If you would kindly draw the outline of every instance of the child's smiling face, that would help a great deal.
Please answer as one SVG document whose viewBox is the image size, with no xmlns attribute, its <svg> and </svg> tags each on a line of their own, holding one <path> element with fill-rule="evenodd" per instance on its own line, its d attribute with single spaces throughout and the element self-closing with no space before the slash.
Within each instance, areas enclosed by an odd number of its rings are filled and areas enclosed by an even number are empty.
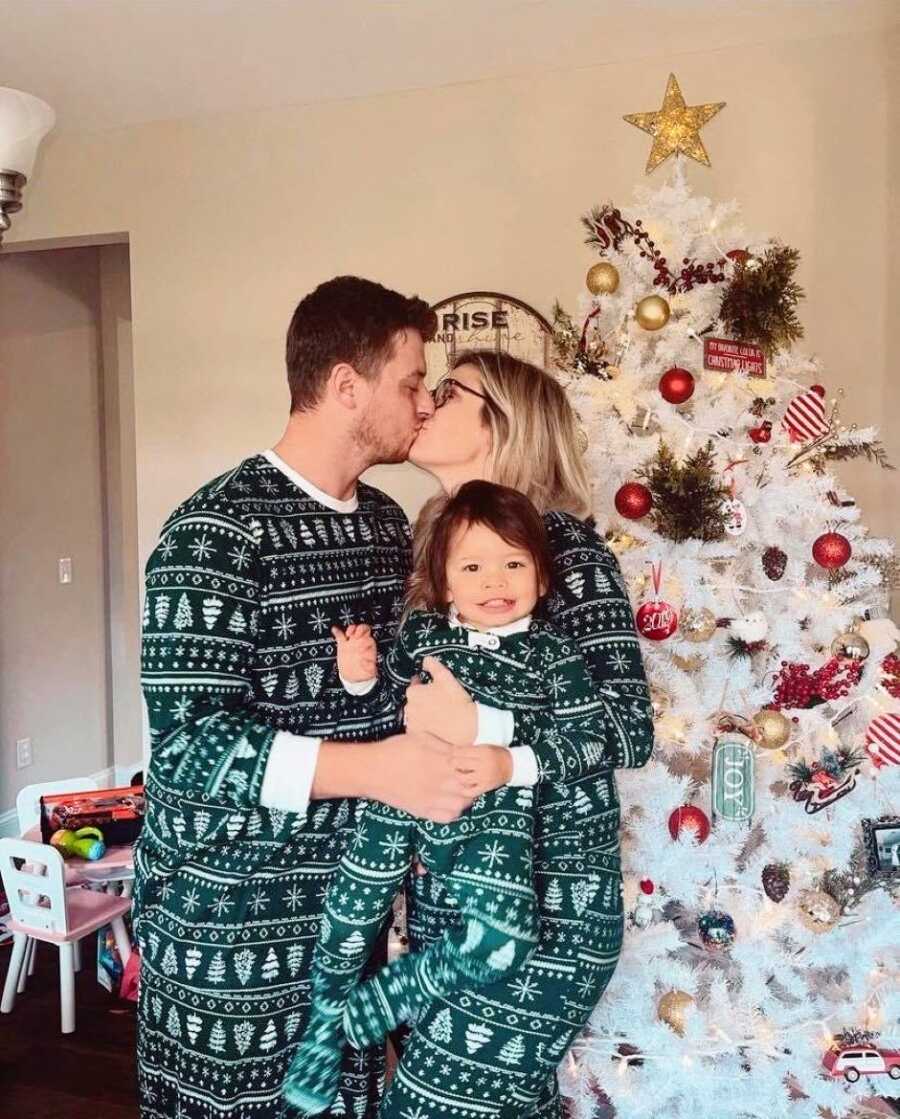
<svg viewBox="0 0 900 1119">
<path fill-rule="evenodd" d="M 481 628 L 491 628 L 505 625 L 529 615 L 546 588 L 539 585 L 535 562 L 530 552 L 520 546 L 511 544 L 485 525 L 475 522 L 460 527 L 453 536 L 448 552 L 446 570 L 448 603 L 454 604 L 462 621 Z"/>
</svg>

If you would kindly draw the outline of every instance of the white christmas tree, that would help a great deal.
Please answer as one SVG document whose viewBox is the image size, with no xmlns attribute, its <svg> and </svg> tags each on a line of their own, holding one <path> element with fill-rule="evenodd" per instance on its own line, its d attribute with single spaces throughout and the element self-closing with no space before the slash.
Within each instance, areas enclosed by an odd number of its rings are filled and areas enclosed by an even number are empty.
<svg viewBox="0 0 900 1119">
<path fill-rule="evenodd" d="M 852 1084 L 822 1064 L 827 1053 L 852 1040 L 883 1048 L 900 1045 L 896 891 L 898 826 L 885 826 L 899 812 L 900 665 L 894 652 L 899 634 L 885 609 L 894 575 L 893 545 L 868 535 L 857 508 L 832 472 L 834 461 L 862 454 L 886 467 L 876 430 L 844 427 L 817 360 L 790 352 L 802 331 L 795 309 L 802 295 L 793 278 L 797 252 L 742 230 L 736 204 L 718 205 L 691 193 L 679 162 L 661 190 L 642 189 L 624 212 L 608 204 L 585 217 L 589 240 L 600 253 L 576 311 L 557 310 L 554 327 L 559 373 L 583 423 L 598 526 L 618 556 L 635 608 L 656 717 L 656 747 L 645 769 L 621 772 L 626 937 L 617 972 L 563 1070 L 572 1113 L 580 1119 L 608 1114 L 693 1119 L 846 1116 L 866 1096 L 898 1094 L 900 1081 L 883 1074 Z"/>
</svg>

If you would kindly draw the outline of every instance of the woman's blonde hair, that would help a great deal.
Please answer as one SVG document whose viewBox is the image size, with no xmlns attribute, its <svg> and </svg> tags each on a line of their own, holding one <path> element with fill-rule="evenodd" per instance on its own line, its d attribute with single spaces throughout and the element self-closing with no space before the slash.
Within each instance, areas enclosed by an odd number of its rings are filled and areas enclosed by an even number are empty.
<svg viewBox="0 0 900 1119">
<path fill-rule="evenodd" d="M 482 411 L 484 421 L 490 429 L 492 448 L 492 481 L 524 493 L 541 514 L 551 511 L 567 512 L 581 519 L 587 518 L 592 512 L 590 486 L 580 447 L 576 415 L 562 387 L 549 373 L 530 363 L 505 353 L 488 350 L 468 350 L 454 358 L 452 369 L 468 364 L 475 365 L 481 373 L 482 390 L 488 399 Z"/>
<path fill-rule="evenodd" d="M 482 390 L 487 399 L 482 408 L 482 419 L 491 432 L 493 477 L 492 481 L 523 493 L 541 514 L 550 511 L 563 511 L 585 520 L 592 513 L 590 485 L 579 445 L 577 417 L 563 389 L 551 375 L 534 365 L 503 352 L 471 350 L 460 353 L 451 365 L 454 370 L 467 363 L 477 366 L 481 374 Z M 407 610 L 423 607 L 426 601 L 424 572 L 425 546 L 449 498 L 442 494 L 428 500 L 417 518 L 414 534 L 413 565 L 407 596 Z"/>
</svg>

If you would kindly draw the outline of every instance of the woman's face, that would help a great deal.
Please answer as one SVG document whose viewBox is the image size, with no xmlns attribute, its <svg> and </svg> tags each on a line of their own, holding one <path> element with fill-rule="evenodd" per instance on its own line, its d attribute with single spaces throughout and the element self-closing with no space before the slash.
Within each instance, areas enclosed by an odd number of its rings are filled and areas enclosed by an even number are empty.
<svg viewBox="0 0 900 1119">
<path fill-rule="evenodd" d="M 455 385 L 450 388 L 448 398 L 423 424 L 409 452 L 409 460 L 439 477 L 446 470 L 457 481 L 486 476 L 486 464 L 491 452 L 490 428 L 482 421 L 482 410 L 486 405 L 476 393 L 483 394 L 480 372 L 476 365 L 463 364 L 447 375 L 473 391 L 468 391 Z"/>
</svg>

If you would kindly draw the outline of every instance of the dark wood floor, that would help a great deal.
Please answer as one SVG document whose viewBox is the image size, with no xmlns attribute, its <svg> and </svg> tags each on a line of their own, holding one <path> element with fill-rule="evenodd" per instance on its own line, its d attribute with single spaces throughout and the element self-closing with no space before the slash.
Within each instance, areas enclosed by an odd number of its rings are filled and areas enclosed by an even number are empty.
<svg viewBox="0 0 900 1119">
<path fill-rule="evenodd" d="M 122 1002 L 107 993 L 96 981 L 95 965 L 86 958 L 84 970 L 76 977 L 77 1031 L 63 1036 L 59 1030 L 58 957 L 55 948 L 39 947 L 36 970 L 24 995 L 18 997 L 13 1014 L 0 1016 L 0 1109 L 3 1115 L 25 1119 L 138 1119 L 135 1077 L 135 1004 Z M 869 1100 L 872 1109 L 863 1112 L 867 1117 L 900 1115 L 900 1100 Z M 0 987 L 5 978 L 11 949 L 9 944 L 0 944 Z"/>
<path fill-rule="evenodd" d="M 25 993 L 18 997 L 12 1014 L 0 1016 L 0 1098 L 4 1115 L 33 1119 L 137 1119 L 134 1049 L 135 1045 L 134 1004 L 113 999 L 96 981 L 95 963 L 86 957 L 83 971 L 76 976 L 76 1032 L 65 1036 L 59 1030 L 58 952 L 54 947 L 39 945 L 36 970 Z M 0 945 L 0 985 L 5 979 L 10 953 L 10 944 Z"/>
</svg>

